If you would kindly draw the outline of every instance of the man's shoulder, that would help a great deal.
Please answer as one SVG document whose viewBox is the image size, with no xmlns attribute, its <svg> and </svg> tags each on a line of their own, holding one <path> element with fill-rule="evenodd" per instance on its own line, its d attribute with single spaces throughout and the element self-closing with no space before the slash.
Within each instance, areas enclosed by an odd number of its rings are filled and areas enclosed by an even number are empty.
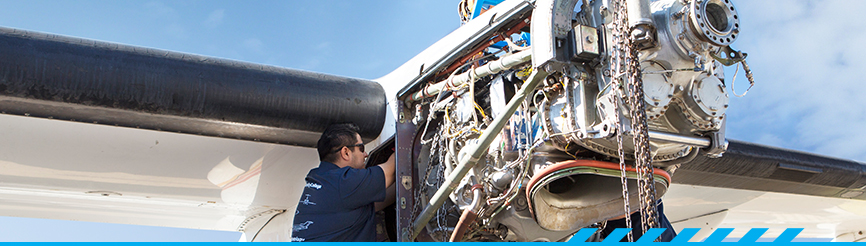
<svg viewBox="0 0 866 246">
<path fill-rule="evenodd" d="M 322 162 L 326 164 L 334 165 L 333 167 L 325 165 L 312 169 L 306 177 L 307 184 L 306 188 L 312 188 L 318 190 L 322 188 L 319 186 L 332 187 L 338 190 L 350 189 L 345 191 L 355 190 L 350 187 L 376 187 L 369 183 L 376 184 L 380 182 L 384 184 L 384 171 L 379 167 L 372 167 L 364 169 L 357 169 L 349 167 L 338 167 L 333 164 Z"/>
<path fill-rule="evenodd" d="M 378 172 L 379 173 L 383 173 L 381 167 L 375 166 L 363 169 L 359 169 L 348 167 L 339 167 L 331 163 L 323 162 L 324 166 L 322 164 L 318 167 L 311 170 L 308 176 L 313 175 L 321 176 L 326 177 L 337 177 L 344 178 L 348 176 L 360 176 L 373 175 Z"/>
</svg>

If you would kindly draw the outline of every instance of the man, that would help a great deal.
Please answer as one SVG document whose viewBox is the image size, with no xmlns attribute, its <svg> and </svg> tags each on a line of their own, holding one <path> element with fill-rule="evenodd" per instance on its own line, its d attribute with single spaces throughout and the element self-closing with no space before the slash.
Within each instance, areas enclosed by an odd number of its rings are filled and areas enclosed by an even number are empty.
<svg viewBox="0 0 866 246">
<path fill-rule="evenodd" d="M 659 214 L 658 219 L 658 226 L 655 228 L 665 228 L 666 230 L 657 238 L 659 242 L 669 242 L 675 238 L 677 234 L 671 223 L 665 216 L 662 201 L 658 199 L 657 210 Z M 617 228 L 627 228 L 626 225 L 625 216 L 624 215 L 619 218 L 608 220 L 606 224 L 606 227 L 599 231 L 601 238 L 600 240 L 605 238 L 613 232 Z M 641 216 L 639 212 L 635 212 L 630 215 L 632 227 L 633 240 L 637 241 L 643 235 L 642 229 Z M 627 242 L 627 237 L 623 237 L 619 242 Z"/>
<path fill-rule="evenodd" d="M 366 152 L 356 126 L 352 124 L 336 124 L 328 127 L 319 139 L 317 145 L 320 161 L 319 167 L 310 170 L 306 178 L 306 184 L 297 208 L 293 223 L 292 241 L 375 241 L 376 235 L 375 211 L 384 207 L 376 202 L 383 202 L 386 198 L 386 189 L 394 183 L 395 160 L 393 153 L 385 163 L 365 169 Z"/>
</svg>

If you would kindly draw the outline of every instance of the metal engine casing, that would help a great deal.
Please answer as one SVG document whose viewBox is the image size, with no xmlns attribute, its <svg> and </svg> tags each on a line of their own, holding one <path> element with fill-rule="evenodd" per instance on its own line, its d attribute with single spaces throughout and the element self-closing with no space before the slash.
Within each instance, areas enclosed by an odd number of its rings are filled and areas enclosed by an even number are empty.
<svg viewBox="0 0 866 246">
<path fill-rule="evenodd" d="M 703 137 L 722 130 L 729 98 L 725 88 L 723 66 L 708 54 L 719 52 L 721 46 L 734 41 L 740 30 L 735 10 L 729 2 L 719 0 L 683 2 L 676 0 L 655 1 L 651 5 L 653 20 L 657 29 L 657 46 L 639 52 L 649 129 L 653 131 L 693 137 Z M 564 92 L 550 102 L 547 118 L 550 134 L 566 134 L 557 146 L 567 152 L 565 146 L 572 142 L 601 154 L 617 157 L 616 126 L 616 115 L 620 113 L 626 133 L 630 131 L 629 110 L 621 99 L 617 98 L 610 86 L 612 79 L 611 68 L 606 65 L 594 70 L 581 66 L 570 65 L 565 71 Z M 651 138 L 650 144 L 655 161 L 667 161 L 683 157 L 692 150 L 691 145 L 665 141 L 655 141 Z M 601 26 L 609 23 L 603 1 L 593 1 L 588 22 L 581 25 Z M 603 50 L 611 49 L 612 38 L 608 31 L 602 29 L 600 38 L 605 40 Z M 634 149 L 630 136 L 625 136 L 624 141 L 625 152 L 632 153 Z M 728 19 L 710 24 L 706 16 Z M 617 109 L 613 100 L 618 100 L 622 108 Z M 706 9 L 718 11 L 708 13 Z M 717 29 L 713 26 L 725 25 Z M 626 159 L 633 158 L 627 154 Z"/>
</svg>

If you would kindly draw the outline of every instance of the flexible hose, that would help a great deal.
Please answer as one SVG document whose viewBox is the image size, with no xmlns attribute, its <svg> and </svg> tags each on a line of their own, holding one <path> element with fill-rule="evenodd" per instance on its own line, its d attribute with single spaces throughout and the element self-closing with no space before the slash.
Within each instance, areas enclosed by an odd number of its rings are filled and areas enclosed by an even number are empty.
<svg viewBox="0 0 866 246">
<path fill-rule="evenodd" d="M 473 200 L 469 208 L 465 209 L 462 214 L 458 222 L 455 227 L 455 229 L 451 236 L 449 240 L 451 242 L 457 242 L 461 240 L 471 224 L 474 222 L 477 217 L 477 211 L 480 207 L 479 205 L 482 198 L 481 187 L 480 185 L 475 185 L 478 187 L 473 187 Z"/>
</svg>

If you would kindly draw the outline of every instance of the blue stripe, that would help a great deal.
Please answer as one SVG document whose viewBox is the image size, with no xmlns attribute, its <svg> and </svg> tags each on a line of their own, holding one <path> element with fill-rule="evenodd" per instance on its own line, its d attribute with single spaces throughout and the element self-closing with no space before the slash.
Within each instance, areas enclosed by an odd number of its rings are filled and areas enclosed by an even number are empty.
<svg viewBox="0 0 866 246">
<path fill-rule="evenodd" d="M 769 229 L 767 228 L 751 228 L 738 242 L 742 243 L 745 242 L 755 242 Z"/>
<path fill-rule="evenodd" d="M 683 228 L 671 242 L 677 242 L 682 243 L 687 242 L 699 232 L 700 228 Z"/>
<path fill-rule="evenodd" d="M 609 234 L 602 242 L 605 243 L 615 242 L 619 242 L 633 229 L 629 228 L 615 228 L 614 231 Z"/>
<path fill-rule="evenodd" d="M 733 228 L 718 228 L 707 238 L 703 241 L 706 242 L 720 242 L 726 238 L 728 234 L 730 234 L 733 230 Z"/>
<path fill-rule="evenodd" d="M 666 228 L 651 228 L 641 236 L 636 242 L 654 242 L 656 238 L 657 238 L 663 233 L 666 231 Z"/>
<path fill-rule="evenodd" d="M 787 242 L 791 242 L 799 233 L 803 231 L 803 228 L 787 228 L 782 234 L 773 241 L 774 243 Z"/>
<path fill-rule="evenodd" d="M 582 229 L 581 229 L 571 237 L 568 242 L 586 242 L 588 238 L 594 234 L 599 229 L 593 228 L 584 228 Z"/>
</svg>

